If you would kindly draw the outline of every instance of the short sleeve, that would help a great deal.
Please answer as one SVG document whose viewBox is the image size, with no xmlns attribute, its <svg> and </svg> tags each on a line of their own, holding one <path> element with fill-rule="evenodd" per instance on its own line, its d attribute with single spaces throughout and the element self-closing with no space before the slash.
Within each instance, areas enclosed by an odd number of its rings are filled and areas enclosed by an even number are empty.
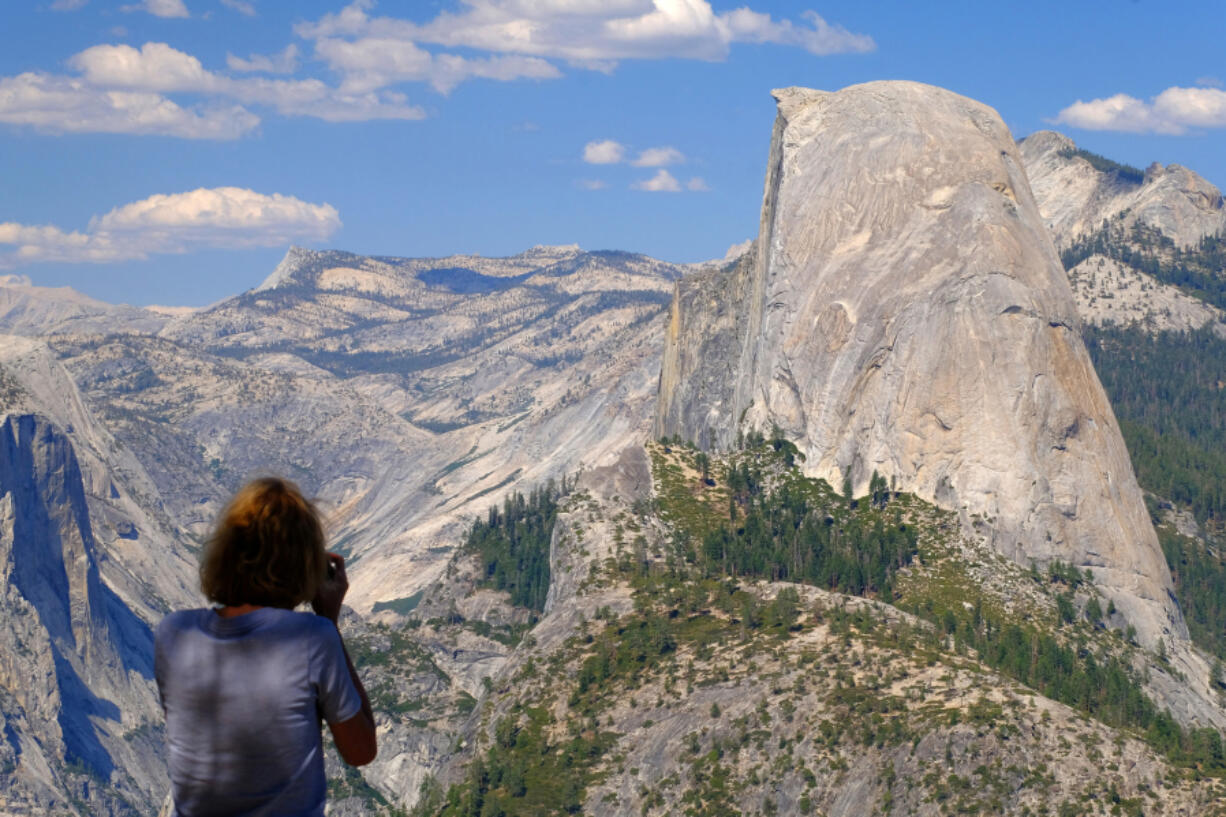
<svg viewBox="0 0 1226 817">
<path fill-rule="evenodd" d="M 327 723 L 341 723 L 355 716 L 361 710 L 361 699 L 348 671 L 340 635 L 334 626 L 325 619 L 319 618 L 318 636 L 316 646 L 315 659 L 312 663 L 312 682 L 315 686 L 320 709 Z"/>
</svg>

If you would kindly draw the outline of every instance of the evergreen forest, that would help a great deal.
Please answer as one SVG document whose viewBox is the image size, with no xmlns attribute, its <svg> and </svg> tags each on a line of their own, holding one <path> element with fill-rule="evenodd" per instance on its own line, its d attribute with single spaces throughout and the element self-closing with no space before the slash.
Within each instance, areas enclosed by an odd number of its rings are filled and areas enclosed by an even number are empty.
<svg viewBox="0 0 1226 817">
<path fill-rule="evenodd" d="M 543 612 L 550 581 L 549 549 L 560 498 L 568 489 L 565 477 L 560 484 L 551 480 L 543 486 L 533 489 L 526 497 L 517 491 L 506 497 L 501 507 L 496 505 L 489 508 L 485 519 L 475 520 L 467 532 L 464 547 L 479 557 L 486 586 L 509 592 L 512 604 L 530 609 L 536 613 Z"/>
</svg>

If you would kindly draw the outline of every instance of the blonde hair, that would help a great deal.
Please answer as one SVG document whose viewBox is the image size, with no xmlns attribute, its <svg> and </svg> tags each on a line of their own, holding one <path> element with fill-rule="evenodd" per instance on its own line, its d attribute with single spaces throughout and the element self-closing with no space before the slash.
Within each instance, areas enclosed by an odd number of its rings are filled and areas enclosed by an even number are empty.
<svg viewBox="0 0 1226 817">
<path fill-rule="evenodd" d="M 290 609 L 313 598 L 326 576 L 327 562 L 323 529 L 316 509 L 301 493 L 294 483 L 277 477 L 266 477 L 252 481 L 239 490 L 222 513 L 204 551 L 200 567 L 201 590 L 209 600 L 224 605 L 252 604 Z"/>
</svg>

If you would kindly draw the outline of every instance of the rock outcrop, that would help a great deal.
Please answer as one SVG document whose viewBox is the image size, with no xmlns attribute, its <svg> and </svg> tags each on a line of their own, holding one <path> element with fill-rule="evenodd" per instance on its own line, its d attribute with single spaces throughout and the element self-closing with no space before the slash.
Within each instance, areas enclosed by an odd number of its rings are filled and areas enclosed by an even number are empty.
<svg viewBox="0 0 1226 817">
<path fill-rule="evenodd" d="M 1136 325 L 1148 331 L 1188 332 L 1210 325 L 1219 336 L 1226 336 L 1226 314 L 1220 309 L 1188 294 L 1177 287 L 1159 282 L 1151 276 L 1113 258 L 1096 253 L 1068 269 L 1069 280 L 1083 326 Z"/>
<path fill-rule="evenodd" d="M 0 694 L 12 758 L 0 772 L 7 806 L 26 814 L 54 808 L 64 792 L 70 792 L 95 814 L 126 813 L 134 802 L 153 803 L 167 786 L 158 738 L 160 715 L 153 686 L 152 631 L 102 582 L 80 467 L 68 436 L 46 418 L 35 414 L 0 414 L 0 587 L 0 615 L 6 623 L 0 635 Z"/>
<path fill-rule="evenodd" d="M 1193 246 L 1204 236 L 1226 231 L 1226 204 L 1220 190 L 1190 169 L 1174 164 L 1164 166 L 1155 162 L 1141 174 L 1132 168 L 1097 169 L 1067 136 L 1051 131 L 1039 131 L 1020 141 L 1019 145 L 1026 172 L 1041 215 L 1051 231 L 1057 246 L 1063 248 L 1077 238 L 1099 230 L 1105 220 L 1123 219 L 1128 226 L 1138 222 L 1156 228 L 1181 247 Z"/>
<path fill-rule="evenodd" d="M 947 91 L 911 82 L 877 82 L 832 93 L 796 88 L 774 92 L 778 102 L 757 245 L 735 268 L 681 281 L 676 291 L 661 376 L 655 434 L 687 437 L 708 448 L 728 448 L 745 431 L 777 428 L 804 452 L 807 472 L 838 486 L 847 475 L 860 495 L 875 471 L 901 489 L 958 511 L 965 526 L 987 537 L 1000 552 L 1023 564 L 1061 560 L 1092 569 L 1095 581 L 1150 645 L 1165 637 L 1187 637 L 1170 579 L 1112 411 L 1086 352 L 1069 284 L 1033 198 L 1018 149 L 995 110 Z"/>
</svg>

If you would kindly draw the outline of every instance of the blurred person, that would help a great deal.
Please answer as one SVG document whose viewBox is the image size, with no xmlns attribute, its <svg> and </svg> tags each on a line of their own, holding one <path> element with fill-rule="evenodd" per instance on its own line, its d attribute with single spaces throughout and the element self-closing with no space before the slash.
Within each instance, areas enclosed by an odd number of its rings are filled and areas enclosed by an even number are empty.
<svg viewBox="0 0 1226 817">
<path fill-rule="evenodd" d="M 323 815 L 326 796 L 321 720 L 327 723 L 342 760 L 356 767 L 371 762 L 377 753 L 376 730 L 369 700 L 339 633 L 338 620 L 348 586 L 343 556 L 326 552 L 322 526 L 317 511 L 292 482 L 269 476 L 244 485 L 227 506 L 205 548 L 200 569 L 201 588 L 214 607 L 173 612 L 161 621 L 155 634 L 155 675 L 165 715 L 173 814 L 183 817 Z M 315 613 L 293 610 L 308 601 Z"/>
</svg>

